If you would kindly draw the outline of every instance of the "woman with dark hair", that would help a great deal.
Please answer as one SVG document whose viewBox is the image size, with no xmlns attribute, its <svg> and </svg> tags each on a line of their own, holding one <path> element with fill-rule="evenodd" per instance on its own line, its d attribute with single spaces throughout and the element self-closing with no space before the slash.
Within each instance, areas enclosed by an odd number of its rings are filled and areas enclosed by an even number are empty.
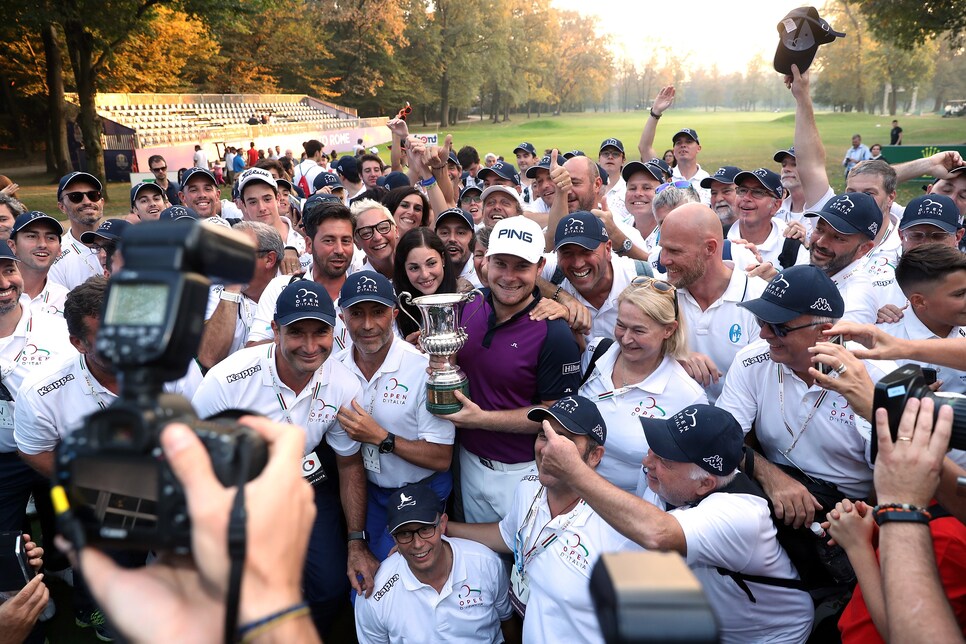
<svg viewBox="0 0 966 644">
<path fill-rule="evenodd" d="M 672 149 L 667 149 L 664 153 L 662 157 L 665 163 L 672 168 L 676 167 L 676 160 Z"/>
<path fill-rule="evenodd" d="M 458 271 L 449 259 L 442 240 L 429 228 L 419 227 L 411 230 L 402 236 L 397 244 L 395 252 L 393 283 L 398 296 L 407 291 L 413 298 L 438 293 L 457 293 Z M 399 332 L 407 341 L 415 343 L 418 326 L 406 314 L 401 314 L 396 317 L 396 322 Z M 418 320 L 420 316 L 418 308 L 399 299 L 399 306 Z"/>
<path fill-rule="evenodd" d="M 382 202 L 392 213 L 399 231 L 400 236 L 417 227 L 429 226 L 430 208 L 428 198 L 412 186 L 404 186 L 390 190 Z"/>
</svg>

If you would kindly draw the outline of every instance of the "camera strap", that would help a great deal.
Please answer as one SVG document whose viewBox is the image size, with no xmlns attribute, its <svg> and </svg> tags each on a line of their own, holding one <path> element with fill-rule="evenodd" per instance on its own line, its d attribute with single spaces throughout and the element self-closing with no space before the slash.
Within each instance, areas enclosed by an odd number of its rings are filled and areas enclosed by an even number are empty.
<svg viewBox="0 0 966 644">
<path fill-rule="evenodd" d="M 247 535 L 246 531 L 247 515 L 245 504 L 245 484 L 250 463 L 251 446 L 248 440 L 242 440 L 240 447 L 238 477 L 236 484 L 236 491 L 230 512 L 227 539 L 230 566 L 226 602 L 224 640 L 226 644 L 234 644 L 237 640 L 238 618 L 242 578 L 247 547 Z"/>
</svg>

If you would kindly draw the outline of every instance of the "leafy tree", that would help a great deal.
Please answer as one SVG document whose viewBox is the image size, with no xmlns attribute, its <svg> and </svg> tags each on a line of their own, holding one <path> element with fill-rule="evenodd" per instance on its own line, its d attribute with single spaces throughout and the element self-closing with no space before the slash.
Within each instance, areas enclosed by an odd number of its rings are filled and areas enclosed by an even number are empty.
<svg viewBox="0 0 966 644">
<path fill-rule="evenodd" d="M 966 8 L 963 3 L 956 0 L 849 0 L 849 3 L 855 5 L 867 19 L 872 31 L 883 41 L 894 43 L 895 47 L 908 50 L 924 44 L 931 37 L 937 37 L 948 33 L 955 47 L 961 44 L 966 30 Z"/>
</svg>

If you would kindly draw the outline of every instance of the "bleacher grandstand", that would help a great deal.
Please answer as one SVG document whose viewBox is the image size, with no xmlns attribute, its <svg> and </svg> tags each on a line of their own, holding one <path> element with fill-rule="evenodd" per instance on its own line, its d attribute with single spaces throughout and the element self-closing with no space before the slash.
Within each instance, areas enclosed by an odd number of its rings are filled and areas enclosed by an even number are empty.
<svg viewBox="0 0 966 644">
<path fill-rule="evenodd" d="M 96 96 L 96 107 L 102 122 L 106 171 L 111 179 L 126 180 L 131 171 L 146 168 L 147 155 L 157 153 L 177 157 L 171 161 L 183 167 L 196 143 L 203 147 L 212 161 L 222 157 L 225 145 L 248 146 L 248 142 L 256 142 L 258 146 L 279 145 L 300 151 L 302 141 L 312 138 L 321 140 L 326 148 L 348 151 L 359 138 L 368 146 L 386 142 L 390 138 L 385 119 L 359 119 L 356 110 L 304 95 L 224 94 L 137 94 L 103 93 Z M 69 138 L 76 167 L 83 166 L 83 153 L 78 136 Z M 77 104 L 76 96 L 68 95 L 67 100 Z"/>
</svg>

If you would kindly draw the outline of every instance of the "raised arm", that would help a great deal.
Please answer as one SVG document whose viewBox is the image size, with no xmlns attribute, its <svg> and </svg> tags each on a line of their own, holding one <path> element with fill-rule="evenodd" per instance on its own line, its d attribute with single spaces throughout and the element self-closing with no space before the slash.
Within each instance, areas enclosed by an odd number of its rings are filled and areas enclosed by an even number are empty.
<svg viewBox="0 0 966 644">
<path fill-rule="evenodd" d="M 654 100 L 648 117 L 645 123 L 638 146 L 638 149 L 641 156 L 641 160 L 647 160 L 658 156 L 653 148 L 653 143 L 655 138 L 658 122 L 664 111 L 670 107 L 673 103 L 675 95 L 675 88 L 672 86 L 666 86 L 661 89 L 658 95 Z"/>
<path fill-rule="evenodd" d="M 966 164 L 960 154 L 955 151 L 943 151 L 930 156 L 892 166 L 897 175 L 897 182 L 901 183 L 923 175 L 928 175 L 937 178 L 948 178 L 951 170 Z"/>
<path fill-rule="evenodd" d="M 810 96 L 809 73 L 800 74 L 797 65 L 792 65 L 792 75 L 785 77 L 786 86 L 790 89 L 796 101 L 796 109 L 794 141 L 797 170 L 805 195 L 805 207 L 813 206 L 826 194 L 830 186 L 826 169 L 826 152 L 816 125 L 812 101 Z"/>
</svg>

